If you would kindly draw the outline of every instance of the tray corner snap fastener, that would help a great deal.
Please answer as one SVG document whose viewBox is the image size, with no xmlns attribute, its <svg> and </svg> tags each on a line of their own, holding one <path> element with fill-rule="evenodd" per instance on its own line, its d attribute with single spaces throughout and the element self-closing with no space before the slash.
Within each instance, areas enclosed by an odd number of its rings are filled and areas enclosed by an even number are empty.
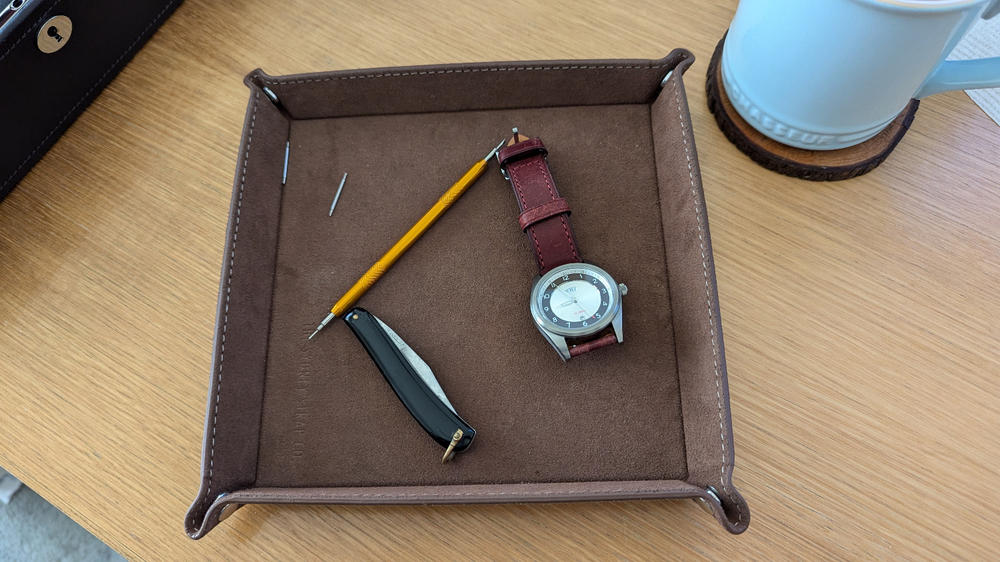
<svg viewBox="0 0 1000 562">
<path fill-rule="evenodd" d="M 64 15 L 57 15 L 47 20 L 39 29 L 37 36 L 37 45 L 40 51 L 47 54 L 55 53 L 64 47 L 68 42 L 73 30 L 73 25 L 71 19 Z"/>
</svg>

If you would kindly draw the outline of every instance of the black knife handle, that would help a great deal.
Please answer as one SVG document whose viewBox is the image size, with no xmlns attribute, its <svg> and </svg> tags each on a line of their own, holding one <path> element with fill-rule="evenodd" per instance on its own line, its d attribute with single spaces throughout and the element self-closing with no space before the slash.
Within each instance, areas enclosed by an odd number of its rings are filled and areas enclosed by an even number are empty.
<svg viewBox="0 0 1000 562">
<path fill-rule="evenodd" d="M 449 447 L 457 429 L 464 433 L 454 447 L 454 452 L 462 452 L 470 446 L 475 435 L 475 430 L 445 404 L 427 385 L 391 339 L 373 315 L 364 309 L 357 307 L 344 314 L 344 320 L 362 344 L 382 374 L 413 417 L 434 440 L 444 447 Z"/>
</svg>

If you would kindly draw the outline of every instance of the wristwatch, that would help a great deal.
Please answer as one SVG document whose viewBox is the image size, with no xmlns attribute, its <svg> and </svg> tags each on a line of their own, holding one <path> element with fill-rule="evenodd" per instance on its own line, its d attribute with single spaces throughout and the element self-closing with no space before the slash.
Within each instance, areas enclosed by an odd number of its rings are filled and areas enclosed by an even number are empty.
<svg viewBox="0 0 1000 562">
<path fill-rule="evenodd" d="M 582 354 L 623 341 L 622 318 L 622 298 L 627 292 L 627 286 L 619 283 L 604 269 L 583 261 L 569 222 L 570 206 L 559 194 L 547 163 L 547 151 L 540 138 L 529 138 L 515 131 L 513 136 L 497 154 L 501 172 L 511 185 L 520 210 L 519 225 L 527 234 L 539 268 L 539 276 L 535 278 L 530 298 L 530 311 L 537 328 L 565 361 Z"/>
</svg>

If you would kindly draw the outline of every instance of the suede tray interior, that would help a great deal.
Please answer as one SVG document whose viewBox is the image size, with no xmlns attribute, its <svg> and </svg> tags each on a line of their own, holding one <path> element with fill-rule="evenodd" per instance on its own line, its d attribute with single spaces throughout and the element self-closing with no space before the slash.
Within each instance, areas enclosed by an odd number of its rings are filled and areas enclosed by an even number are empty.
<svg viewBox="0 0 1000 562">
<path fill-rule="evenodd" d="M 687 474 L 661 220 L 647 104 L 355 117 L 294 121 L 290 135 L 295 142 L 282 202 L 257 480 L 257 485 L 311 486 L 684 478 Z M 558 187 L 573 207 L 572 221 L 582 254 L 630 286 L 624 301 L 625 344 L 564 363 L 536 331 L 528 312 L 528 296 L 537 271 L 526 236 L 518 229 L 516 200 L 495 164 L 358 303 L 385 321 L 429 364 L 459 413 L 478 430 L 474 446 L 451 463 L 439 463 L 441 448 L 414 422 L 349 329 L 338 321 L 311 340 L 306 339 L 330 306 L 477 158 L 481 158 L 513 125 L 542 136 L 550 151 L 549 162 Z M 334 217 L 327 217 L 331 194 L 344 170 L 350 174 Z"/>
<path fill-rule="evenodd" d="M 252 92 L 237 175 L 220 292 L 219 325 L 207 422 L 202 491 L 188 523 L 190 533 L 218 494 L 246 488 L 331 488 L 627 481 L 665 481 L 718 489 L 727 513 L 743 503 L 731 485 L 732 451 L 724 355 L 703 197 L 680 74 L 693 59 L 679 49 L 660 61 L 615 61 L 577 66 L 540 63 L 439 67 L 270 78 L 257 70 L 247 78 Z M 545 142 L 555 183 L 572 208 L 571 220 L 582 255 L 629 286 L 624 302 L 624 343 L 563 362 L 533 326 L 527 300 L 537 270 L 526 237 L 518 228 L 516 200 L 495 163 L 358 303 L 385 321 L 429 364 L 460 415 L 478 431 L 470 450 L 441 465 L 441 449 L 412 419 L 349 329 L 337 319 L 311 341 L 307 338 L 335 300 L 474 163 L 514 127 Z M 342 173 L 350 174 L 333 217 L 327 213 Z M 286 138 L 291 142 L 285 186 L 281 182 Z M 281 110 L 266 99 L 269 90 L 281 99 Z"/>
</svg>

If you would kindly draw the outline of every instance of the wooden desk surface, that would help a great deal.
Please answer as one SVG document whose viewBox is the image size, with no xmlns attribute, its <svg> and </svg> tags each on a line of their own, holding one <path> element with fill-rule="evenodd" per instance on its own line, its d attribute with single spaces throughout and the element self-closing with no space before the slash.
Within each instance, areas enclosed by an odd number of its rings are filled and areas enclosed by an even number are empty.
<svg viewBox="0 0 1000 562">
<path fill-rule="evenodd" d="M 287 558 L 684 557 L 998 557 L 996 525 L 986 517 L 1000 501 L 1000 344 L 1000 302 L 994 294 L 1000 274 L 1000 129 L 961 92 L 925 99 L 907 136 L 885 165 L 860 179 L 824 185 L 794 180 L 760 169 L 725 140 L 706 109 L 703 85 L 707 61 L 735 9 L 736 0 L 701 2 L 388 2 L 228 1 L 188 0 L 0 207 L 0 464 L 128 558 L 175 559 L 263 556 Z M 181 520 L 197 489 L 217 290 L 228 205 L 247 93 L 241 77 L 258 65 L 273 75 L 331 69 L 468 61 L 659 56 L 681 45 L 699 57 L 686 79 L 712 228 L 728 357 L 736 448 L 735 482 L 750 504 L 754 519 L 747 534 L 731 537 L 691 501 L 424 507 L 319 506 L 247 506 L 198 543 L 184 536 Z"/>
</svg>

